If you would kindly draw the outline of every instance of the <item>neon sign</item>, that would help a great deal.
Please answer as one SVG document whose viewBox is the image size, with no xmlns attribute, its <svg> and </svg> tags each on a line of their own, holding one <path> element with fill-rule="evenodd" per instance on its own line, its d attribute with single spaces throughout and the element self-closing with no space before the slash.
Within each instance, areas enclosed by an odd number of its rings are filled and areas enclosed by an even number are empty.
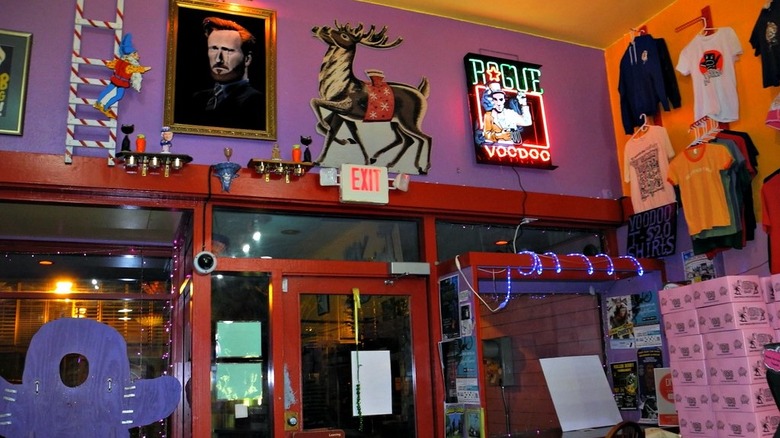
<svg viewBox="0 0 780 438">
<path fill-rule="evenodd" d="M 555 169 L 552 160 L 547 129 L 543 96 L 544 90 L 541 85 L 541 66 L 527 63 L 469 53 L 464 58 L 470 112 L 473 129 L 474 146 L 478 163 L 549 169 Z"/>
</svg>

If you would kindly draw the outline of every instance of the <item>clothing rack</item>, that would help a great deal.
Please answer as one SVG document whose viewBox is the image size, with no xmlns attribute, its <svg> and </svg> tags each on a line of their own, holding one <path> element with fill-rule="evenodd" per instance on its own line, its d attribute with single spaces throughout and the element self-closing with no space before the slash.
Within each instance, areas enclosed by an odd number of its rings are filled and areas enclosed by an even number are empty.
<svg viewBox="0 0 780 438">
<path fill-rule="evenodd" d="M 713 23 L 711 11 L 710 6 L 706 6 L 701 9 L 701 15 L 684 23 L 680 25 L 675 28 L 675 32 L 679 32 L 703 20 L 703 30 L 706 36 L 712 29 Z"/>
</svg>

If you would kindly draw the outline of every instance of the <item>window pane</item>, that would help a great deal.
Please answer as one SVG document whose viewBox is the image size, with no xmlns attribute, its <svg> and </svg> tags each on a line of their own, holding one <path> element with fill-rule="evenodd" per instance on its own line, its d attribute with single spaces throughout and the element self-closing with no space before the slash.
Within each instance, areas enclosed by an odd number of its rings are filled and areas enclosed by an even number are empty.
<svg viewBox="0 0 780 438">
<path fill-rule="evenodd" d="M 358 322 L 355 317 L 352 295 L 327 295 L 305 294 L 300 297 L 301 315 L 303 429 L 332 428 L 343 429 L 349 437 L 395 438 L 416 436 L 411 341 L 411 325 L 408 297 L 372 295 L 361 295 Z M 358 368 L 360 373 L 368 373 L 370 377 L 359 377 L 362 386 L 381 383 L 385 377 L 389 383 L 379 390 L 358 393 L 352 378 L 358 373 L 353 367 L 354 362 L 366 363 L 376 356 L 389 357 L 388 370 L 376 365 L 368 369 Z M 361 400 L 360 413 L 374 411 L 372 415 L 356 415 L 356 400 Z M 356 335 L 361 339 L 359 345 L 354 344 Z"/>
<path fill-rule="evenodd" d="M 62 318 L 87 318 L 102 322 L 118 331 L 126 341 L 131 380 L 150 379 L 171 374 L 170 351 L 171 344 L 170 329 L 170 303 L 166 300 L 151 301 L 135 300 L 85 300 L 72 297 L 68 299 L 0 299 L 0 376 L 12 385 L 21 385 L 27 352 L 33 337 L 45 323 Z M 63 383 L 71 387 L 77 387 L 85 383 L 85 375 L 92 366 L 88 366 L 79 353 L 53 359 L 59 362 Z M 130 436 L 167 436 L 170 432 L 168 419 L 130 430 Z"/>
<path fill-rule="evenodd" d="M 361 261 L 408 262 L 420 261 L 418 226 L 416 221 L 385 220 L 349 217 L 276 214 L 259 212 L 215 209 L 213 225 L 214 252 L 222 257 L 251 258 L 269 258 Z"/>
<path fill-rule="evenodd" d="M 533 228 L 526 225 L 519 227 L 514 226 L 436 221 L 436 232 L 438 259 L 444 261 L 466 252 L 491 252 L 510 253 L 522 251 L 533 251 L 540 254 L 547 252 L 553 252 L 557 254 L 578 253 L 589 255 L 594 255 L 603 251 L 601 232 L 592 230 L 551 228 Z"/>
<path fill-rule="evenodd" d="M 237 275 L 212 274 L 212 367 L 211 372 L 213 428 L 216 436 L 237 436 L 244 431 L 243 436 L 266 436 L 270 434 L 270 400 L 268 390 L 268 351 L 269 291 L 270 275 L 265 273 Z"/>
</svg>

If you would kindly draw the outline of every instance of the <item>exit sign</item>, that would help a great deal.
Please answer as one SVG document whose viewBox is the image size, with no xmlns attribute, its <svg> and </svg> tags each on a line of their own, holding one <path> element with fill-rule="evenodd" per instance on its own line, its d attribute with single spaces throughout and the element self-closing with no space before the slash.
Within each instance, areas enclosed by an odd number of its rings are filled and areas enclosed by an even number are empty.
<svg viewBox="0 0 780 438">
<path fill-rule="evenodd" d="M 340 201 L 345 202 L 383 204 L 389 203 L 389 191 L 388 172 L 386 167 L 371 166 L 347 164 L 342 164 L 340 175 Z"/>
</svg>

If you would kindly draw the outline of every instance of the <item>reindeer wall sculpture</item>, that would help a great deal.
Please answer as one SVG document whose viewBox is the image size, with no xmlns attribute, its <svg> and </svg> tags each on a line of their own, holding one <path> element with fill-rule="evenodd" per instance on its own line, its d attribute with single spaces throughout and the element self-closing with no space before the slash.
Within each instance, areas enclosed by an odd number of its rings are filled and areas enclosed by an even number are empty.
<svg viewBox="0 0 780 438">
<path fill-rule="evenodd" d="M 334 27 L 325 26 L 312 28 L 313 35 L 328 45 L 319 73 L 319 98 L 311 99 L 311 106 L 318 120 L 317 131 L 325 137 L 324 146 L 316 162 L 323 165 L 334 142 L 340 145 L 357 144 L 363 157 L 363 163 L 349 164 L 385 164 L 389 169 L 409 173 L 426 174 L 430 167 L 431 137 L 422 131 L 421 124 L 427 108 L 427 98 L 429 94 L 429 81 L 424 77 L 416 88 L 406 84 L 384 81 L 384 75 L 379 70 L 366 70 L 372 82 L 363 82 L 356 77 L 352 70 L 357 45 L 383 49 L 397 47 L 402 41 L 401 37 L 389 43 L 385 26 L 378 33 L 373 25 L 365 31 L 362 24 L 354 28 L 348 24 L 340 25 L 336 22 Z M 360 134 L 366 123 L 387 123 L 394 138 L 387 144 L 376 147 L 376 141 L 365 143 Z M 413 146 L 416 146 L 413 169 L 393 169 Z M 342 126 L 346 128 L 351 137 L 346 139 L 337 137 Z M 388 160 L 382 155 L 398 149 L 394 156 Z"/>
</svg>

